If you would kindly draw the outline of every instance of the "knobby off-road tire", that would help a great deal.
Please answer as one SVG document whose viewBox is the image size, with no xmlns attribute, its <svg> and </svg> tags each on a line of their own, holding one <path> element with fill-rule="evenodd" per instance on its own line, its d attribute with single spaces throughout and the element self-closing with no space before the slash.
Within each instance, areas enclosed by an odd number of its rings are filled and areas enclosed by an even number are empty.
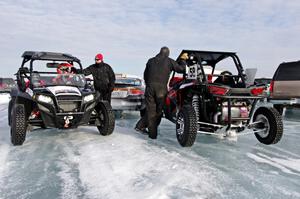
<svg viewBox="0 0 300 199">
<path fill-rule="evenodd" d="M 22 145 L 25 140 L 26 136 L 27 123 L 26 118 L 25 108 L 23 104 L 15 104 L 12 106 L 11 113 L 11 141 L 13 145 Z"/>
<path fill-rule="evenodd" d="M 12 98 L 9 102 L 8 107 L 8 125 L 11 126 L 11 118 L 12 108 L 14 101 L 13 103 L 13 99 Z"/>
<path fill-rule="evenodd" d="M 267 129 L 264 131 L 255 133 L 255 135 L 259 142 L 260 142 L 267 145 L 274 144 L 275 144 L 280 141 L 281 138 L 283 134 L 283 126 L 282 117 L 275 108 L 269 107 L 260 107 L 255 113 L 253 119 L 254 122 L 258 121 L 262 121 L 263 122 L 260 128 L 256 128 L 256 130 L 263 129 Z"/>
<path fill-rule="evenodd" d="M 104 136 L 112 134 L 115 126 L 115 116 L 111 106 L 107 101 L 102 101 L 100 102 L 99 102 L 96 108 L 97 114 L 97 116 L 100 122 L 100 126 L 97 126 L 99 133 Z"/>
<path fill-rule="evenodd" d="M 279 104 L 275 104 L 274 107 L 278 112 L 281 116 L 282 114 L 283 116 L 284 106 Z"/>
<path fill-rule="evenodd" d="M 189 147 L 193 145 L 195 141 L 197 133 L 197 122 L 196 115 L 195 111 L 193 107 L 189 105 L 186 105 L 182 107 L 177 116 L 176 123 L 176 133 L 177 139 L 181 146 L 185 147 Z"/>
</svg>

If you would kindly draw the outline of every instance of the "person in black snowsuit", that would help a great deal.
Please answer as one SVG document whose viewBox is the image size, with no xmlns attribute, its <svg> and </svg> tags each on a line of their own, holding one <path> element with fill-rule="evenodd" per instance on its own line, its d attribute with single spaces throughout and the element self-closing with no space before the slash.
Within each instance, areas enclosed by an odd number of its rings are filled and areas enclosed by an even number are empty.
<svg viewBox="0 0 300 199">
<path fill-rule="evenodd" d="M 111 66 L 103 62 L 103 55 L 98 53 L 95 57 L 95 64 L 90 65 L 90 66 L 83 70 L 83 75 L 88 75 L 92 74 L 94 81 L 94 87 L 96 91 L 100 93 L 100 100 L 105 100 L 111 103 L 111 94 L 114 88 L 115 84 L 115 74 Z"/>
<path fill-rule="evenodd" d="M 162 117 L 162 113 L 165 100 L 167 93 L 167 85 L 171 71 L 175 71 L 181 73 L 185 73 L 185 64 L 181 63 L 180 65 L 175 61 L 169 57 L 169 49 L 166 47 L 162 47 L 159 54 L 152 58 L 148 60 L 144 73 L 144 78 L 146 85 L 145 95 L 146 109 L 146 114 L 140 119 L 136 125 L 135 130 L 148 134 L 150 138 L 155 139 L 157 138 L 157 128 L 160 123 Z M 146 131 L 146 127 L 148 127 L 148 132 Z"/>
</svg>

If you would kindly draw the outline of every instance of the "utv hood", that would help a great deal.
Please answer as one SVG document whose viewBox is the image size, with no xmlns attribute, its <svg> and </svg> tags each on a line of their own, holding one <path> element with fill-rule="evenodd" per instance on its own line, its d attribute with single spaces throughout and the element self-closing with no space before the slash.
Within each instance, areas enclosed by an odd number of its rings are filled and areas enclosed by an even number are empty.
<svg viewBox="0 0 300 199">
<path fill-rule="evenodd" d="M 50 86 L 46 88 L 48 89 L 47 90 L 52 93 L 52 94 L 56 96 L 63 95 L 74 95 L 81 96 L 81 92 L 80 91 L 77 87 L 67 86 Z"/>
</svg>

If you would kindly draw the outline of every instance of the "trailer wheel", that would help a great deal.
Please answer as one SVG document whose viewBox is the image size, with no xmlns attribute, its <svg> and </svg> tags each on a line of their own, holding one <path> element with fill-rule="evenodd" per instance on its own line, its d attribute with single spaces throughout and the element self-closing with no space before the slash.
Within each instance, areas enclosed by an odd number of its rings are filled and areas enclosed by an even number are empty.
<svg viewBox="0 0 300 199">
<path fill-rule="evenodd" d="M 189 105 L 186 105 L 182 107 L 177 116 L 176 123 L 176 133 L 177 139 L 181 146 L 185 147 L 189 147 L 193 145 L 195 141 L 197 133 L 197 122 L 196 115 L 195 111 L 193 107 Z"/>
<path fill-rule="evenodd" d="M 12 106 L 11 117 L 11 141 L 13 145 L 22 145 L 25 140 L 26 136 L 27 123 L 26 118 L 25 109 L 23 104 L 15 104 Z"/>
<path fill-rule="evenodd" d="M 260 121 L 262 123 L 258 123 L 255 128 L 255 131 L 259 131 L 260 132 L 255 132 L 255 135 L 259 142 L 260 142 L 267 145 L 274 144 L 275 144 L 280 141 L 281 138 L 283 133 L 283 124 L 281 115 L 278 112 L 275 108 L 269 107 L 260 107 L 255 113 L 253 119 L 254 117 L 253 121 L 256 122 Z"/>
<path fill-rule="evenodd" d="M 97 126 L 98 129 L 100 134 L 105 136 L 108 135 L 112 134 L 114 129 L 115 123 L 115 117 L 110 104 L 106 101 L 103 101 L 99 102 L 96 108 L 97 116 L 101 125 Z"/>
</svg>

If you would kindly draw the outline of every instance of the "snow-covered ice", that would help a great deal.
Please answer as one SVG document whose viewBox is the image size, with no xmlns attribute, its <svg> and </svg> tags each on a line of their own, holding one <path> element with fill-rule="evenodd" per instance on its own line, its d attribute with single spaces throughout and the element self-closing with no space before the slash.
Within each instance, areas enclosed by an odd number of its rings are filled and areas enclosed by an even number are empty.
<svg viewBox="0 0 300 199">
<path fill-rule="evenodd" d="M 0 94 L 0 104 L 7 104 L 9 102 L 10 98 L 10 94 L 6 93 L 2 94 Z M 6 107 L 5 105 L 4 108 Z"/>
<path fill-rule="evenodd" d="M 296 121 L 285 121 L 284 137 L 277 145 L 267 146 L 258 143 L 254 135 L 239 136 L 237 142 L 199 134 L 196 142 L 192 148 L 181 148 L 176 139 L 174 125 L 164 119 L 161 125 L 158 139 L 153 141 L 135 132 L 133 128 L 138 118 L 137 114 L 126 114 L 124 119 L 116 120 L 116 129 L 111 136 L 99 136 L 95 127 L 81 127 L 75 130 L 37 129 L 29 133 L 23 146 L 15 147 L 10 144 L 9 128 L 7 124 L 7 101 L 0 100 L 0 198 L 148 198 L 152 199 L 167 198 L 288 198 L 300 198 L 300 132 L 296 129 L 300 128 L 300 123 Z"/>
</svg>

